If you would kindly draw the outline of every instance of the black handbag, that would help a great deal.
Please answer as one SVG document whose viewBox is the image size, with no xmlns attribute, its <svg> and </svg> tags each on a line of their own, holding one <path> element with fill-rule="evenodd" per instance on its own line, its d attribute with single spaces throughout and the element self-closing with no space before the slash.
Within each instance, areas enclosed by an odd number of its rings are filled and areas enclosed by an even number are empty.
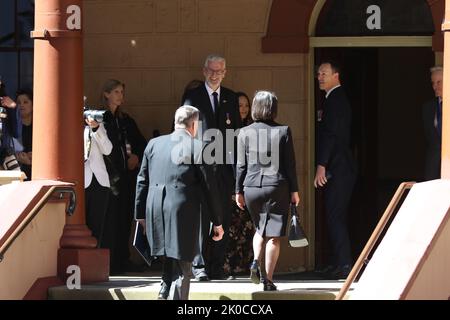
<svg viewBox="0 0 450 320">
<path fill-rule="evenodd" d="M 290 209 L 291 219 L 290 217 L 289 231 L 288 235 L 289 245 L 292 247 L 304 247 L 309 245 L 308 241 L 304 231 L 300 224 L 299 216 L 296 208 L 295 204 L 291 204 Z"/>
</svg>

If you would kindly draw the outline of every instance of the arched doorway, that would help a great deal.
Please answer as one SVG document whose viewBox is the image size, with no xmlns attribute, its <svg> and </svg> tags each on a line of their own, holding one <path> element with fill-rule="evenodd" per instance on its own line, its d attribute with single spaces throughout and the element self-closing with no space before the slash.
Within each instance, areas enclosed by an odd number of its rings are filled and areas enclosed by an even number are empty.
<svg viewBox="0 0 450 320">
<path fill-rule="evenodd" d="M 349 213 L 350 234 L 354 259 L 358 256 L 399 183 L 408 180 L 420 181 L 422 177 L 424 157 L 424 142 L 422 133 L 421 104 L 432 96 L 428 68 L 434 65 L 435 58 L 432 48 L 432 38 L 435 33 L 432 14 L 426 0 L 405 1 L 329 0 L 317 2 L 312 18 L 316 20 L 310 44 L 311 65 L 316 66 L 324 59 L 331 58 L 338 61 L 343 68 L 342 81 L 352 106 L 353 117 L 352 136 L 352 149 L 358 165 L 358 176 Z M 330 253 L 326 235 L 320 191 L 316 200 L 316 264 L 323 264 Z M 313 93 L 311 97 L 314 102 L 314 111 L 319 110 L 324 93 L 318 92 L 316 83 L 311 83 Z"/>
<path fill-rule="evenodd" d="M 434 53 L 434 58 L 437 63 L 442 62 L 443 42 L 443 34 L 440 29 L 444 15 L 445 0 L 422 0 L 421 7 L 431 13 L 435 32 L 431 35 L 398 36 L 386 36 L 380 35 L 374 36 L 316 37 L 316 27 L 319 15 L 329 0 L 272 0 L 271 10 L 268 18 L 267 31 L 261 42 L 261 49 L 263 53 L 300 53 L 306 55 L 307 67 L 305 78 L 308 83 L 308 94 L 306 98 L 308 102 L 307 117 L 309 122 L 305 161 L 309 173 L 306 183 L 307 188 L 302 193 L 309 209 L 304 213 L 307 215 L 306 224 L 311 239 L 319 238 L 314 235 L 317 225 L 315 219 L 316 213 L 314 208 L 317 204 L 315 200 L 315 191 L 312 185 L 313 180 L 315 143 L 314 139 L 315 117 L 315 91 L 316 84 L 313 77 L 315 64 L 315 51 L 319 48 L 346 48 L 355 50 L 366 48 L 386 48 L 386 54 L 390 53 L 388 47 L 409 49 L 414 48 L 427 48 L 429 53 L 430 46 Z M 308 258 L 308 265 L 312 266 L 322 250 L 320 242 L 311 241 L 307 254 Z M 383 7 L 383 4 L 396 1 L 384 1 L 374 0 L 369 3 Z M 409 8 L 410 1 L 399 1 L 399 7 Z M 367 13 L 363 11 L 358 14 L 367 18 Z M 429 81 L 425 84 L 429 89 Z"/>
</svg>

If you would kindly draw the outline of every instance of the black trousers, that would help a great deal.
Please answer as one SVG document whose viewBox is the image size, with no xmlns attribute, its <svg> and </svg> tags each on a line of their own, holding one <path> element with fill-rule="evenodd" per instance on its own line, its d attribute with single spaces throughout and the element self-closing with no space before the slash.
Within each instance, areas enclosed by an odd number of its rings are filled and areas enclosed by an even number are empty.
<svg viewBox="0 0 450 320">
<path fill-rule="evenodd" d="M 347 220 L 348 216 L 348 209 L 353 189 L 356 179 L 356 175 L 350 171 L 347 173 L 334 174 L 333 176 L 326 185 L 325 194 L 325 213 L 328 233 L 333 255 L 331 259 L 330 263 L 337 266 L 352 265 L 351 249 L 348 231 L 348 224 Z"/>
<path fill-rule="evenodd" d="M 126 271 L 130 253 L 129 246 L 133 213 L 132 204 L 134 204 L 131 199 L 134 194 L 134 188 L 131 188 L 130 183 L 127 176 L 123 175 L 118 186 L 120 191 L 118 195 L 110 194 L 107 212 L 105 222 L 105 234 L 103 244 L 103 248 L 110 248 L 110 268 L 113 273 L 116 273 Z"/>
<path fill-rule="evenodd" d="M 201 216 L 201 223 L 199 241 L 200 252 L 195 256 L 192 264 L 194 268 L 206 269 L 207 274 L 212 277 L 223 275 L 223 268 L 229 240 L 229 229 L 232 215 L 231 198 L 234 187 L 234 178 L 232 170 L 229 165 L 218 165 L 215 172 L 215 176 L 220 194 L 221 203 L 219 207 L 223 209 L 222 214 L 222 224 L 224 231 L 223 238 L 219 241 L 213 241 L 211 231 L 211 220 L 208 212 L 208 208 L 202 209 Z M 194 274 L 196 273 L 194 269 Z"/>
<path fill-rule="evenodd" d="M 89 186 L 85 190 L 85 201 L 86 219 L 86 223 L 89 228 L 92 232 L 93 236 L 97 239 L 98 243 L 98 247 L 100 247 L 102 241 L 104 229 L 106 212 L 107 212 L 109 195 L 110 191 L 109 188 L 101 186 L 96 179 L 95 175 L 93 175 L 92 180 Z"/>
<path fill-rule="evenodd" d="M 190 283 L 190 279 L 192 278 L 191 268 L 193 263 L 172 258 L 166 257 L 164 259 L 163 266 L 162 281 L 170 288 L 169 293 L 168 300 L 188 300 L 189 296 Z"/>
<path fill-rule="evenodd" d="M 110 272 L 113 274 L 121 271 L 118 259 L 117 251 L 116 247 L 117 241 L 118 217 L 120 213 L 120 209 L 119 204 L 120 204 L 119 197 L 115 195 L 110 191 L 109 196 L 107 214 L 106 212 L 104 228 L 102 239 L 100 245 L 102 248 L 106 248 L 110 250 Z"/>
<path fill-rule="evenodd" d="M 130 271 L 126 269 L 129 261 L 130 253 L 130 241 L 131 229 L 133 218 L 136 181 L 131 181 L 131 177 L 127 175 L 127 179 L 124 181 L 125 185 L 121 190 L 119 197 L 120 213 L 119 211 L 118 217 L 116 247 L 117 259 L 119 264 L 122 271 Z"/>
</svg>

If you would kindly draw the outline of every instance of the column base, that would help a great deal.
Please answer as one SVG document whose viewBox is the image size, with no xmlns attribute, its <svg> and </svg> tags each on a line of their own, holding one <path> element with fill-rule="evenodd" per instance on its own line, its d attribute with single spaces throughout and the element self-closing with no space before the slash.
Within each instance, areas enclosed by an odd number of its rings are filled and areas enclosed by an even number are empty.
<svg viewBox="0 0 450 320">
<path fill-rule="evenodd" d="M 58 258 L 57 273 L 58 277 L 66 283 L 68 277 L 74 274 L 74 270 L 67 273 L 69 266 L 78 266 L 80 271 L 80 283 L 85 284 L 95 282 L 105 282 L 109 280 L 109 266 L 110 262 L 109 255 L 109 249 L 74 249 L 62 248 L 58 250 Z"/>
</svg>

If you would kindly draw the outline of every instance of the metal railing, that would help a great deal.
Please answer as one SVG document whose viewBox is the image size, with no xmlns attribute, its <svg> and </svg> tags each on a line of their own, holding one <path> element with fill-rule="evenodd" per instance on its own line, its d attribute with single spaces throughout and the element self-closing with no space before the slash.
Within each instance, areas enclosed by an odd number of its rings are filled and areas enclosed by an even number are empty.
<svg viewBox="0 0 450 320">
<path fill-rule="evenodd" d="M 48 202 L 54 200 L 60 200 L 64 199 L 64 194 L 69 194 L 69 202 L 66 208 L 66 214 L 71 215 L 73 214 L 76 206 L 76 195 L 74 189 L 71 187 L 63 186 L 51 186 L 48 191 L 44 194 L 37 204 L 34 206 L 6 240 L 0 247 L 0 264 L 3 259 L 4 255 L 17 238 L 44 206 Z"/>
<path fill-rule="evenodd" d="M 377 225 L 355 264 L 354 265 L 338 295 L 336 296 L 336 300 L 342 300 L 345 296 L 348 291 L 364 265 L 367 265 L 369 261 L 368 258 L 371 254 L 380 237 L 383 233 L 395 210 L 398 206 L 403 196 L 406 191 L 411 189 L 415 182 L 402 182 L 399 186 L 393 197 L 390 202 L 383 215 L 380 219 Z"/>
</svg>

